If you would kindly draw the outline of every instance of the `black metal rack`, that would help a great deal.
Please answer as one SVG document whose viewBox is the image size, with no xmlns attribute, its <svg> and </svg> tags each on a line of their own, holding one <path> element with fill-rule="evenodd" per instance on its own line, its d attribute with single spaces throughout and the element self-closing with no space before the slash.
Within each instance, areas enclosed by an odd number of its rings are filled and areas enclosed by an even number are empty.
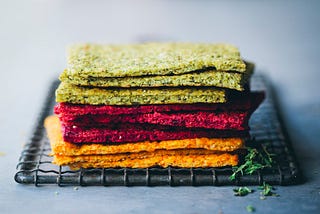
<svg viewBox="0 0 320 214">
<path fill-rule="evenodd" d="M 70 170 L 67 166 L 60 167 L 51 163 L 52 159 L 50 155 L 51 149 L 43 125 L 44 118 L 53 112 L 54 101 L 54 92 L 60 82 L 54 81 L 49 91 L 43 107 L 29 142 L 25 145 L 20 157 L 15 176 L 15 181 L 22 184 L 33 184 L 37 186 L 45 184 L 72 185 L 79 185 L 84 186 L 88 185 L 115 186 L 161 186 L 165 185 L 176 186 L 198 186 L 209 185 L 213 186 L 232 185 L 261 185 L 264 181 L 274 185 L 292 185 L 301 182 L 301 174 L 287 135 L 285 131 L 279 114 L 276 108 L 275 100 L 270 87 L 263 76 L 253 75 L 251 87 L 254 90 L 266 90 L 267 98 L 252 116 L 250 120 L 252 143 L 261 144 L 265 146 L 270 153 L 275 154 L 275 159 L 277 164 L 270 168 L 266 168 L 251 175 L 238 176 L 235 180 L 231 181 L 229 177 L 233 172 L 231 167 L 219 168 L 192 168 L 188 169 L 182 168 L 158 168 L 156 167 L 144 169 L 115 168 Z"/>
</svg>

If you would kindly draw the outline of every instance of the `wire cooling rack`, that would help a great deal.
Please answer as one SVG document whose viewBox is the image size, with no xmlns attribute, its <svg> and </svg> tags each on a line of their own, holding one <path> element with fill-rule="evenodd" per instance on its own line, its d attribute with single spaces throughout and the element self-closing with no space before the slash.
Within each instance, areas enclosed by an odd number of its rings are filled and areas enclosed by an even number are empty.
<svg viewBox="0 0 320 214">
<path fill-rule="evenodd" d="M 254 90 L 262 90 L 266 91 L 267 98 L 251 117 L 250 122 L 252 140 L 254 144 L 261 144 L 265 146 L 270 153 L 275 154 L 274 158 L 276 163 L 273 167 L 261 170 L 251 175 L 242 175 L 231 181 L 229 177 L 233 172 L 231 167 L 217 168 L 175 168 L 171 167 L 167 168 L 158 168 L 156 167 L 144 169 L 116 168 L 83 169 L 75 170 L 71 170 L 66 166 L 57 166 L 51 163 L 53 158 L 49 155 L 51 150 L 43 124 L 45 117 L 51 114 L 54 104 L 54 92 L 60 82 L 54 81 L 49 91 L 42 110 L 34 128 L 31 138 L 22 151 L 21 156 L 17 165 L 17 171 L 14 178 L 16 182 L 23 184 L 33 184 L 37 186 L 47 184 L 56 184 L 60 186 L 69 185 L 74 185 L 87 186 L 91 185 L 112 186 L 161 186 L 165 185 L 178 186 L 198 186 L 209 185 L 213 186 L 232 185 L 261 185 L 264 181 L 273 185 L 292 185 L 300 182 L 301 174 L 288 138 L 277 110 L 274 96 L 270 87 L 263 76 L 253 75 L 251 87 Z"/>
</svg>

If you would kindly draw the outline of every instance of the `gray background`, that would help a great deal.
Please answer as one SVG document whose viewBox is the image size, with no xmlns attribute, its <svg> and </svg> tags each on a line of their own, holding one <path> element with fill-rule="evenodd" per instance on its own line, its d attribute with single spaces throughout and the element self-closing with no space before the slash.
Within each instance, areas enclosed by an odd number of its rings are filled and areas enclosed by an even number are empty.
<svg viewBox="0 0 320 214">
<path fill-rule="evenodd" d="M 245 207 L 250 204 L 256 208 L 256 213 L 320 213 L 320 206 L 320 116 L 319 70 L 320 34 L 320 1 L 157 1 L 125 1 L 41 0 L 27 1 L 0 1 L 0 102 L 0 132 L 1 136 L 0 151 L 0 213 L 81 213 L 96 212 L 121 213 L 246 213 Z M 165 41 L 218 42 L 233 43 L 239 47 L 243 57 L 256 63 L 258 72 L 262 72 L 269 76 L 279 96 L 284 118 L 307 181 L 301 185 L 277 188 L 277 192 L 281 196 L 260 200 L 258 192 L 242 198 L 233 196 L 232 187 L 157 187 L 153 188 L 137 187 L 132 188 L 118 187 L 79 187 L 78 191 L 70 187 L 47 186 L 38 188 L 16 184 L 13 179 L 16 164 L 23 146 L 40 109 L 44 96 L 51 81 L 56 78 L 66 65 L 65 56 L 65 45 L 78 42 L 125 43 L 142 41 L 147 39 Z"/>
</svg>

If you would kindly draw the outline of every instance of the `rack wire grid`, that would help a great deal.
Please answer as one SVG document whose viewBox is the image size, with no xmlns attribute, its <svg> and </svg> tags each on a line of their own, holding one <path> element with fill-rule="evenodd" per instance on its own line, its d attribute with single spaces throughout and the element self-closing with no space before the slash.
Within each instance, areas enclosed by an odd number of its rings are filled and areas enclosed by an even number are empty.
<svg viewBox="0 0 320 214">
<path fill-rule="evenodd" d="M 216 168 L 177 168 L 171 167 L 165 168 L 155 167 L 143 169 L 117 168 L 104 168 L 72 170 L 66 166 L 59 166 L 52 164 L 51 149 L 43 124 L 45 117 L 52 114 L 53 106 L 55 105 L 54 92 L 60 82 L 54 81 L 50 88 L 42 110 L 37 121 L 30 139 L 25 145 L 18 162 L 17 167 L 17 171 L 14 178 L 16 182 L 23 184 L 34 184 L 35 186 L 49 184 L 56 184 L 60 186 L 70 185 L 91 186 L 89 185 L 112 186 L 161 186 L 165 185 L 176 186 L 205 186 L 240 185 L 260 185 L 265 182 L 275 185 L 291 185 L 300 183 L 301 179 L 301 174 L 287 134 L 285 130 L 279 113 L 276 107 L 275 97 L 271 88 L 264 76 L 258 75 L 253 75 L 251 82 L 251 86 L 252 90 L 264 90 L 266 93 L 266 98 L 250 119 L 251 135 L 251 141 L 255 144 L 262 145 L 271 153 L 275 155 L 273 158 L 276 164 L 269 168 L 265 168 L 250 175 L 245 175 L 237 176 L 235 180 L 228 179 L 233 172 L 232 167 Z"/>
</svg>

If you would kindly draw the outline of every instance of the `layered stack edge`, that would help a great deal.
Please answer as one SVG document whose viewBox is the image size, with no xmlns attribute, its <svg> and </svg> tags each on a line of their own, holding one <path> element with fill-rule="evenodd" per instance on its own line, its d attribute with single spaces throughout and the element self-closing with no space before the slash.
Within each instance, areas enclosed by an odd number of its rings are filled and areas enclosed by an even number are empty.
<svg viewBox="0 0 320 214">
<path fill-rule="evenodd" d="M 56 115 L 50 116 L 45 120 L 45 126 L 51 146 L 55 164 L 69 166 L 73 168 L 111 168 L 124 167 L 131 168 L 164 167 L 184 167 L 182 168 L 236 166 L 239 162 L 239 157 L 245 147 L 245 140 L 250 138 L 248 122 L 252 113 L 264 99 L 264 92 L 250 92 L 248 84 L 254 68 L 253 63 L 246 63 L 241 60 L 239 51 L 231 45 L 219 44 L 154 43 L 153 43 L 132 45 L 97 45 L 93 44 L 75 45 L 70 48 L 68 58 L 68 67 L 60 76 L 61 83 L 56 92 L 56 105 L 54 111 Z"/>
</svg>

